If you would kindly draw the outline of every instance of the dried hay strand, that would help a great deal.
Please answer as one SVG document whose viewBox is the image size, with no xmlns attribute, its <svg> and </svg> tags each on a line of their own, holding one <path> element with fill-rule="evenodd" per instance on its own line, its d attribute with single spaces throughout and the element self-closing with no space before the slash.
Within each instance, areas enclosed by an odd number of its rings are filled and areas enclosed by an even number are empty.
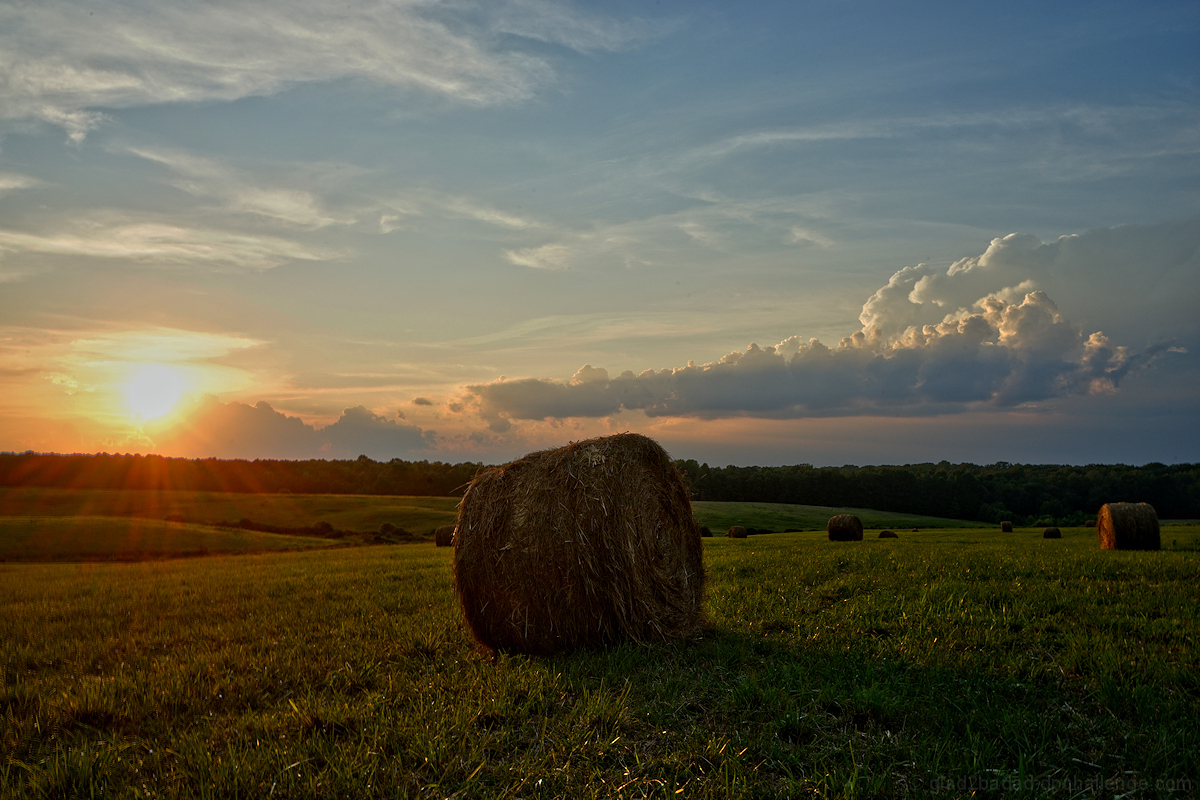
<svg viewBox="0 0 1200 800">
<path fill-rule="evenodd" d="M 693 517 L 687 487 L 667 453 L 650 438 L 628 433 L 576 442 L 560 448 L 532 453 L 507 465 L 481 471 L 470 484 L 460 505 L 455 537 L 454 577 L 464 615 L 477 642 L 491 651 L 544 654 L 586 646 L 602 646 L 625 640 L 649 644 L 699 635 L 706 623 L 703 612 L 704 571 L 700 530 Z"/>
<path fill-rule="evenodd" d="M 831 517 L 827 524 L 828 537 L 830 541 L 861 541 L 863 537 L 863 527 L 860 519 L 856 515 L 842 514 Z"/>
<path fill-rule="evenodd" d="M 1013 523 L 1010 521 L 1002 521 L 1000 524 L 1002 532 L 1009 533 L 1013 532 Z"/>
<path fill-rule="evenodd" d="M 1043 539 L 1057 539 L 1061 538 L 1061 532 L 1059 528 L 1054 526 L 1050 526 L 1045 528 L 1043 532 Z"/>
<path fill-rule="evenodd" d="M 1097 523 L 1098 538 L 1101 549 L 1110 550 L 1159 550 L 1161 546 L 1159 521 L 1155 509 L 1147 503 L 1109 503 L 1100 508 Z"/>
<path fill-rule="evenodd" d="M 743 539 L 748 537 L 748 532 L 746 528 L 742 526 L 735 525 L 730 527 L 727 531 L 725 535 L 728 538 Z"/>
<path fill-rule="evenodd" d="M 435 546 L 440 547 L 448 547 L 453 545 L 453 540 L 455 525 L 448 525 L 437 527 L 434 531 Z"/>
<path fill-rule="evenodd" d="M 879 534 L 878 538 L 898 538 L 898 535 L 894 532 L 890 530 L 882 530 Z"/>
</svg>

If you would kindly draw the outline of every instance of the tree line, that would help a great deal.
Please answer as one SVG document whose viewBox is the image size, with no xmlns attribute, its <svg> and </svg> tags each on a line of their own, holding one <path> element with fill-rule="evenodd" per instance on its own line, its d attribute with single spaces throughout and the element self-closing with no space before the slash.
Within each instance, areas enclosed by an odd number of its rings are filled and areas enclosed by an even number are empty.
<svg viewBox="0 0 1200 800">
<path fill-rule="evenodd" d="M 692 460 L 675 461 L 697 500 L 765 502 L 864 508 L 995 523 L 1009 519 L 1019 525 L 1082 525 L 1106 502 L 1149 502 L 1163 519 L 1200 519 L 1200 464 L 1094 465 L 1085 466 L 996 464 L 986 465 L 938 463 L 897 466 L 814 467 L 810 465 L 771 467 L 711 467 Z M 0 453 L 0 486 L 50 487 L 87 489 L 192 490 L 249 493 L 310 493 L 445 496 L 459 495 L 484 464 L 393 460 L 379 463 L 363 455 L 354 460 L 253 460 L 190 459 L 131 454 L 55 455 L 31 453 Z"/>
<path fill-rule="evenodd" d="M 0 454 L 0 486 L 17 486 L 92 489 L 188 490 L 251 493 L 307 493 L 439 496 L 459 495 L 482 465 L 474 463 L 447 464 L 442 462 L 393 460 L 379 463 L 363 455 L 354 460 L 236 460 L 171 458 L 155 455 L 107 454 L 87 455 L 13 454 Z"/>
<path fill-rule="evenodd" d="M 995 523 L 1008 520 L 1018 525 L 1081 525 L 1095 517 L 1101 505 L 1111 502 L 1150 502 L 1162 519 L 1200 519 L 1200 464 L 1168 465 L 1153 463 L 1138 467 L 1123 465 L 1025 465 L 1000 462 L 985 466 L 949 463 L 884 466 L 813 467 L 808 465 L 776 467 L 713 467 L 690 460 L 676 462 L 689 481 L 695 499 L 706 500 L 790 503 L 839 507 L 855 507 Z"/>
</svg>

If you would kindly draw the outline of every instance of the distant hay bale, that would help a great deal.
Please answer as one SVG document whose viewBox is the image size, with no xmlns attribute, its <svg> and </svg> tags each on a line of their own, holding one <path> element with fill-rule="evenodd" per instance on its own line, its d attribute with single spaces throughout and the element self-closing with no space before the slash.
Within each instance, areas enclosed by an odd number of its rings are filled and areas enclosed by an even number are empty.
<svg viewBox="0 0 1200 800">
<path fill-rule="evenodd" d="M 1100 547 L 1106 550 L 1159 550 L 1161 546 L 1159 520 L 1153 507 L 1146 503 L 1111 503 L 1103 505 L 1098 515 L 1097 528 Z"/>
<path fill-rule="evenodd" d="M 434 531 L 434 538 L 436 547 L 448 547 L 453 545 L 453 540 L 455 525 L 438 526 Z"/>
<path fill-rule="evenodd" d="M 1061 538 L 1061 532 L 1059 528 L 1054 526 L 1050 526 L 1045 528 L 1043 532 L 1043 538 L 1048 539 L 1057 539 Z"/>
<path fill-rule="evenodd" d="M 1089 527 L 1094 528 L 1097 526 L 1097 519 L 1090 519 L 1085 522 L 1085 527 Z"/>
<path fill-rule="evenodd" d="M 712 533 L 711 529 L 707 526 L 701 526 L 699 527 L 701 537 L 706 537 L 704 538 L 712 537 Z"/>
<path fill-rule="evenodd" d="M 915 527 L 910 530 L 914 533 L 919 532 L 919 529 Z"/>
<path fill-rule="evenodd" d="M 881 530 L 878 538 L 898 538 L 898 535 L 894 532 L 890 530 Z"/>
<path fill-rule="evenodd" d="M 1013 532 L 1013 523 L 1010 521 L 1002 521 L 1000 524 L 1002 532 L 1009 533 Z"/>
<path fill-rule="evenodd" d="M 827 524 L 828 537 L 830 541 L 861 541 L 863 537 L 863 527 L 861 521 L 856 515 L 842 514 L 831 517 Z"/>
<path fill-rule="evenodd" d="M 746 528 L 742 526 L 735 525 L 730 527 L 727 531 L 725 535 L 728 538 L 732 538 L 743 539 L 748 537 L 748 532 Z"/>
<path fill-rule="evenodd" d="M 625 640 L 647 643 L 689 638 L 703 631 L 704 570 L 700 530 L 694 519 L 686 485 L 671 459 L 657 443 L 643 436 L 629 433 L 572 443 L 564 447 L 532 453 L 512 463 L 478 473 L 461 501 L 454 540 L 454 577 L 464 615 L 477 642 L 492 651 L 544 654 L 586 646 L 602 646 Z"/>
</svg>

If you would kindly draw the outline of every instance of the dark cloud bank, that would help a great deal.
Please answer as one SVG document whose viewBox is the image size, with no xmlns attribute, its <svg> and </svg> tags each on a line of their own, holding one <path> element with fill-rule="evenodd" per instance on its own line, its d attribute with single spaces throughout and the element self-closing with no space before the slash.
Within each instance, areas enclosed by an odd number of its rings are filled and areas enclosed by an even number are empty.
<svg viewBox="0 0 1200 800">
<path fill-rule="evenodd" d="M 336 422 L 322 429 L 309 425 L 299 418 L 285 415 L 262 401 L 253 406 L 240 403 L 224 403 L 208 395 L 180 416 L 186 421 L 168 428 L 147 431 L 161 451 L 196 457 L 300 459 L 317 458 L 353 458 L 363 454 L 377 460 L 386 460 L 396 457 L 413 457 L 429 450 L 435 442 L 435 435 L 418 427 L 379 416 L 361 406 L 345 409 Z"/>
<path fill-rule="evenodd" d="M 459 403 L 476 411 L 494 431 L 507 431 L 513 421 L 610 416 L 627 408 L 652 416 L 800 418 L 816 416 L 945 414 L 983 408 L 1012 407 L 1064 396 L 1114 393 L 1126 376 L 1168 351 L 1181 349 L 1168 338 L 1134 348 L 1113 343 L 1102 331 L 1088 332 L 1067 319 L 1043 287 L 1054 287 L 1099 316 L 1114 320 L 1124 330 L 1152 330 L 1197 299 L 1200 219 L 1153 226 L 1130 226 L 1063 237 L 1050 244 L 1019 233 L 996 239 L 982 256 L 962 259 L 943 272 L 924 264 L 900 270 L 862 306 L 861 329 L 832 347 L 796 337 L 762 348 L 755 344 L 710 363 L 612 376 L 604 369 L 585 365 L 566 383 L 537 377 L 469 385 Z M 1170 290 L 1156 306 L 1148 306 L 1143 299 L 1166 286 Z M 1183 334 L 1195 330 L 1180 322 Z"/>
</svg>

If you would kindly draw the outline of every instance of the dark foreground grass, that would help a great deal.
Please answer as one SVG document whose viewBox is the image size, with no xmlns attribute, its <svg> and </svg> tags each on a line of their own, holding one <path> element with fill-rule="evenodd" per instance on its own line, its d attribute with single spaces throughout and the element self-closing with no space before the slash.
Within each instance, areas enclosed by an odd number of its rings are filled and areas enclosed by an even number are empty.
<svg viewBox="0 0 1200 800">
<path fill-rule="evenodd" d="M 1200 555 L 1189 549 L 1151 553 L 1099 552 L 1092 531 L 1066 530 L 1060 541 L 1027 532 L 959 531 L 833 544 L 818 533 L 706 541 L 713 629 L 701 642 L 661 647 L 628 646 L 549 658 L 487 657 L 471 647 L 453 596 L 449 552 L 424 545 L 132 564 L 0 566 L 0 797 L 725 797 L 1196 796 L 1200 761 L 1197 613 L 1200 609 Z M 1200 538 L 1198 528 L 1172 532 L 1186 546 Z"/>
<path fill-rule="evenodd" d="M 274 534 L 128 517 L 0 517 L 0 562 L 111 561 L 135 561 L 229 553 L 242 553 L 327 547 L 336 543 L 328 539 Z"/>
</svg>

